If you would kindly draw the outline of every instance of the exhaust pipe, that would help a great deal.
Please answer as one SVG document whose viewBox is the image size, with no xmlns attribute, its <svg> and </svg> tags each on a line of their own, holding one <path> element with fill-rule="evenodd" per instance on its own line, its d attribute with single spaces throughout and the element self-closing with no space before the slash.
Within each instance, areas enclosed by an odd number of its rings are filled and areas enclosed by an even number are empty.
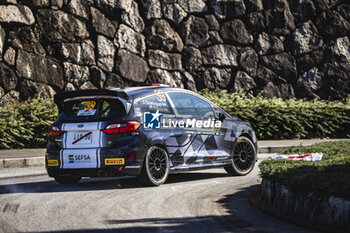
<svg viewBox="0 0 350 233">
<path fill-rule="evenodd" d="M 107 177 L 108 175 L 108 173 L 104 170 L 100 169 L 98 172 L 98 176 L 101 177 Z"/>
</svg>

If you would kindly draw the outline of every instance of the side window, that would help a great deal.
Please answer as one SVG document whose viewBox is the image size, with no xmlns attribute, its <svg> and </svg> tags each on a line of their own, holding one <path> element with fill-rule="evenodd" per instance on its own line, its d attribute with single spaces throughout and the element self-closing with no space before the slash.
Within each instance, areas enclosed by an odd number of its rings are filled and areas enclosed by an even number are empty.
<svg viewBox="0 0 350 233">
<path fill-rule="evenodd" d="M 179 115 L 189 115 L 205 117 L 214 117 L 214 114 L 210 105 L 210 104 L 199 98 L 189 94 L 183 93 L 168 93 L 169 96 L 173 102 L 177 111 Z"/>
<path fill-rule="evenodd" d="M 147 97 L 138 101 L 139 104 L 146 109 L 151 112 L 155 112 L 155 111 L 159 110 L 160 113 L 169 114 L 173 114 L 173 111 L 171 107 L 170 106 L 169 101 L 165 98 L 160 99 L 158 95 L 153 95 L 148 97 Z"/>
</svg>

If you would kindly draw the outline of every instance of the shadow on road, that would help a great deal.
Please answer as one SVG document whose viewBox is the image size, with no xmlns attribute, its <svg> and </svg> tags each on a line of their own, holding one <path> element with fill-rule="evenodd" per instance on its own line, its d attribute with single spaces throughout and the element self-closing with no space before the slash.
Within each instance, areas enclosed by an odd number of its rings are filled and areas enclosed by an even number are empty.
<svg viewBox="0 0 350 233">
<path fill-rule="evenodd" d="M 84 232 L 89 233 L 108 233 L 112 232 L 125 233 L 151 233 L 160 232 L 173 233 L 177 232 L 206 233 L 212 232 L 221 233 L 227 232 L 252 233 L 261 233 L 265 232 L 274 233 L 311 233 L 312 231 L 283 222 L 267 216 L 251 207 L 248 200 L 251 195 L 258 190 L 259 185 L 253 185 L 242 189 L 232 195 L 228 195 L 217 201 L 226 212 L 222 214 L 193 217 L 177 217 L 169 218 L 166 217 L 134 219 L 107 219 L 99 224 L 99 228 L 72 230 L 46 231 L 52 233 L 80 233 Z M 78 190 L 78 191 L 94 189 L 94 190 L 110 188 L 116 189 L 125 182 L 132 188 L 138 187 L 136 178 L 122 179 L 118 179 L 102 180 L 86 182 L 71 187 L 67 186 L 63 187 L 58 185 L 53 181 L 49 182 L 27 183 L 26 185 L 39 186 L 37 192 L 54 192 L 56 186 L 57 192 Z M 183 182 L 194 180 L 217 178 L 227 176 L 222 173 L 184 173 L 171 176 L 170 183 Z M 34 192 L 28 187 L 20 187 L 24 185 L 19 183 L 18 192 Z M 0 187 L 0 191 L 4 192 L 4 187 Z M 141 212 L 143 206 L 139 206 Z"/>
<path fill-rule="evenodd" d="M 35 193 L 58 192 L 85 191 L 101 190 L 114 189 L 124 189 L 139 188 L 143 188 L 142 186 L 135 177 L 122 177 L 118 178 L 95 178 L 83 179 L 80 183 L 73 185 L 61 185 L 54 181 L 55 180 L 49 181 L 31 182 L 12 184 L 0 185 L 0 194 L 19 193 Z M 197 172 L 195 173 L 187 172 L 185 173 L 173 174 L 169 176 L 167 181 L 164 185 L 180 182 L 187 182 L 197 180 L 213 179 L 223 177 L 228 177 L 227 173 L 201 173 Z"/>
<path fill-rule="evenodd" d="M 194 233 L 198 232 L 202 233 L 213 232 L 219 233 L 230 232 L 248 232 L 253 233 L 258 232 L 262 232 L 251 225 L 244 220 L 236 216 L 235 211 L 231 209 L 227 209 L 227 215 L 221 216 L 214 216 L 214 215 L 194 217 L 164 218 L 155 218 L 133 219 L 122 220 L 116 219 L 108 219 L 102 224 L 108 229 L 88 229 L 74 230 L 52 231 L 47 231 L 53 233 L 66 233 L 70 232 L 75 233 L 79 233 L 83 232 L 90 233 L 108 233 L 113 232 L 124 233 L 146 233 L 165 232 L 169 233 L 182 232 L 190 232 Z M 230 199 L 237 195 L 241 196 L 245 196 L 246 203 L 250 193 L 257 189 L 257 186 L 252 186 L 247 189 L 243 189 L 236 194 L 224 198 L 219 201 L 223 206 L 228 207 L 229 206 Z M 185 175 L 187 176 L 191 174 L 190 173 Z"/>
</svg>

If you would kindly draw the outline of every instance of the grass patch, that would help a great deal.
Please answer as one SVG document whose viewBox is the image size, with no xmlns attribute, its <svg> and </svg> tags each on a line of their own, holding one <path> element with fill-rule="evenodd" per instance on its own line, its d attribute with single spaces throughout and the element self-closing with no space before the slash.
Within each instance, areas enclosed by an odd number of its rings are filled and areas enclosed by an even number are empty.
<svg viewBox="0 0 350 233">
<path fill-rule="evenodd" d="M 334 196 L 350 200 L 350 140 L 345 141 L 329 142 L 320 143 L 310 146 L 303 147 L 301 146 L 285 150 L 282 154 L 298 154 L 322 152 L 324 156 L 321 161 L 298 161 L 279 159 L 274 160 L 270 159 L 261 162 L 259 166 L 260 170 L 260 174 L 262 178 L 277 182 L 286 186 L 292 191 L 312 191 L 319 195 Z"/>
</svg>

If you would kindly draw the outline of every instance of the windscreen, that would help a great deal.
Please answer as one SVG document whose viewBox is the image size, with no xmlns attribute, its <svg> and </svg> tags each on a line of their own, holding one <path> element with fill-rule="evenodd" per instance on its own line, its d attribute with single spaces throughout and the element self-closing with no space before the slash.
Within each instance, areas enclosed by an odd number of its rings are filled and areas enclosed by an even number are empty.
<svg viewBox="0 0 350 233">
<path fill-rule="evenodd" d="M 79 121 L 77 122 L 86 121 L 108 121 L 120 119 L 124 117 L 126 113 L 123 105 L 120 100 L 116 99 L 82 99 L 78 100 L 74 100 L 65 102 L 62 107 L 60 112 L 59 119 L 68 122 L 72 122 Z"/>
</svg>

